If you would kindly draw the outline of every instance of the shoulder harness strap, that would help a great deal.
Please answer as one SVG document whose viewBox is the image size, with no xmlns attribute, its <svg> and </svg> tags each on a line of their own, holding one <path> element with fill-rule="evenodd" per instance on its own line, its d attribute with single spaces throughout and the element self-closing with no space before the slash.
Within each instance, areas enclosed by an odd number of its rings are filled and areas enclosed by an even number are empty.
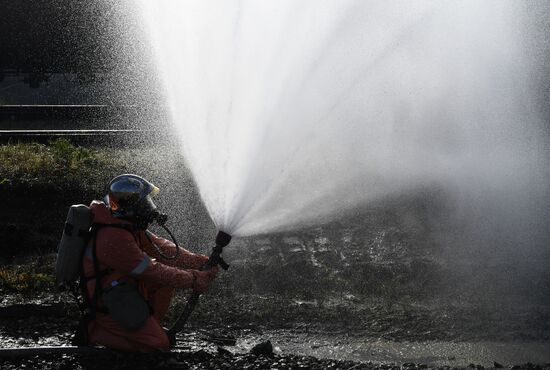
<svg viewBox="0 0 550 370">
<path fill-rule="evenodd" d="M 103 290 L 101 282 L 103 278 L 110 274 L 113 271 L 109 268 L 102 271 L 99 270 L 99 262 L 96 251 L 97 231 L 102 228 L 112 227 L 126 230 L 131 233 L 135 238 L 136 227 L 132 225 L 118 224 L 107 224 L 93 223 L 90 233 L 91 238 L 93 238 L 92 245 L 92 258 L 94 270 L 94 277 L 86 278 L 82 272 L 81 277 L 80 284 L 83 288 L 84 302 L 89 309 L 90 316 L 93 320 L 97 312 L 107 313 L 108 311 L 104 308 L 98 307 L 98 302 Z M 96 282 L 93 298 L 90 301 L 87 286 L 87 282 L 95 278 Z M 83 263 L 84 259 L 82 257 L 82 270 L 83 268 Z"/>
</svg>

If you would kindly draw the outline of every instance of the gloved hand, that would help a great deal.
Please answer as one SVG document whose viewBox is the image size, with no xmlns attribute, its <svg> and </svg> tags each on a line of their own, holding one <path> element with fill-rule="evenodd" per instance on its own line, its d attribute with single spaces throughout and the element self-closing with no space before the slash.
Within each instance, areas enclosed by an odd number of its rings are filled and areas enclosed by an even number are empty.
<svg viewBox="0 0 550 370">
<path fill-rule="evenodd" d="M 199 257 L 201 258 L 200 267 L 201 265 L 201 269 L 203 265 L 204 266 L 209 259 L 209 257 L 204 255 L 199 255 Z M 218 265 L 214 267 L 212 267 L 210 272 L 213 274 L 212 279 L 215 278 L 216 275 L 219 269 Z"/>
<path fill-rule="evenodd" d="M 216 267 L 206 271 L 192 270 L 191 271 L 194 277 L 193 287 L 193 291 L 200 294 L 204 293 L 208 288 L 211 282 L 215 277 L 219 268 Z"/>
<path fill-rule="evenodd" d="M 198 255 L 198 256 L 200 263 L 201 266 L 205 264 L 208 261 L 209 257 L 205 255 Z"/>
</svg>

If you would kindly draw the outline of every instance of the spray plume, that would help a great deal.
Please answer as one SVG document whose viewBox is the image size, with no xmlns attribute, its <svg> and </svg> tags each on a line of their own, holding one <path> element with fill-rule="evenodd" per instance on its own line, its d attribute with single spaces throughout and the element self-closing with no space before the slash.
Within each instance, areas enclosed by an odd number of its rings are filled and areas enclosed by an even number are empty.
<svg viewBox="0 0 550 370">
<path fill-rule="evenodd" d="M 493 199 L 497 202 L 517 194 L 539 194 L 544 185 L 540 169 L 544 163 L 538 122 L 532 111 L 529 63 L 525 60 L 522 39 L 524 21 L 521 3 L 509 1 L 390 1 L 336 0 L 218 1 L 144 0 L 139 3 L 155 53 L 177 135 L 181 139 L 184 156 L 192 172 L 206 206 L 217 227 L 233 235 L 248 235 L 297 227 L 335 216 L 340 212 L 395 194 L 434 184 L 445 187 L 462 200 Z M 520 196 L 509 208 L 530 207 L 536 197 Z"/>
</svg>

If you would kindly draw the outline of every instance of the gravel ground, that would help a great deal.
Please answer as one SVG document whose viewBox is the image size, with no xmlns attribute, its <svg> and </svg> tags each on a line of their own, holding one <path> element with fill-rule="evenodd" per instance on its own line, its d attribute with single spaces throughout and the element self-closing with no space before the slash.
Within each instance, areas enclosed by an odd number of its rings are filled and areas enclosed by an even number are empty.
<svg viewBox="0 0 550 370">
<path fill-rule="evenodd" d="M 458 346 L 449 336 L 445 342 L 434 342 L 432 333 L 428 331 L 430 317 L 407 312 L 405 320 L 382 323 L 386 332 L 345 328 L 327 324 L 324 328 L 318 323 L 305 323 L 302 315 L 296 315 L 296 311 L 286 311 L 295 319 L 299 316 L 303 321 L 285 325 L 287 329 L 276 329 L 284 324 L 275 316 L 275 320 L 269 324 L 256 321 L 245 323 L 240 316 L 225 318 L 232 324 L 223 326 L 215 321 L 208 324 L 205 320 L 208 311 L 198 313 L 186 331 L 178 336 L 178 347 L 169 353 L 139 354 L 126 354 L 106 350 L 92 354 L 64 354 L 31 356 L 15 358 L 0 358 L 0 369 L 99 369 L 109 368 L 148 369 L 180 369 L 184 368 L 201 369 L 245 369 L 412 369 L 435 368 L 445 369 L 467 367 L 480 369 L 500 366 L 517 369 L 550 369 L 550 364 L 535 365 L 531 364 L 515 365 L 514 359 L 501 364 L 480 360 L 487 349 L 473 343 L 461 351 L 472 352 L 472 357 L 461 357 L 454 352 Z M 53 301 L 47 303 L 43 301 L 14 306 L 6 305 L 0 310 L 0 340 L 3 348 L 13 348 L 49 346 L 69 346 L 76 319 L 74 311 L 67 316 L 61 303 Z M 426 350 L 427 346 L 435 346 L 444 362 L 428 358 L 422 360 L 421 352 Z M 412 322 L 419 332 L 412 336 L 405 333 L 414 327 L 402 327 Z M 314 308 L 300 301 L 299 306 L 310 313 Z M 265 349 L 265 343 L 268 339 L 273 343 L 272 350 Z M 432 323 L 438 333 L 449 333 Z M 264 348 L 259 350 L 252 349 L 259 343 L 264 343 Z M 539 339 L 535 346 L 544 347 L 544 340 Z M 500 353 L 509 352 L 509 347 L 503 346 Z M 467 358 L 475 359 L 473 364 L 465 362 Z M 521 343 L 515 343 L 519 345 L 518 354 L 522 351 Z M 226 310 L 229 316 L 235 310 Z M 463 330 L 470 330 L 472 326 L 466 326 Z M 381 315 L 372 320 L 381 320 Z M 411 339 L 418 342 L 406 342 Z M 498 354 L 493 360 L 499 360 Z M 532 349 L 527 342 L 527 349 Z M 410 357 L 411 352 L 417 357 Z"/>
<path fill-rule="evenodd" d="M 254 369 L 409 369 L 456 369 L 447 366 L 439 367 L 430 367 L 426 364 L 404 363 L 403 364 L 342 361 L 323 359 L 307 356 L 283 355 L 276 355 L 268 356 L 264 355 L 244 354 L 234 355 L 221 349 L 216 353 L 212 353 L 201 350 L 194 352 L 177 352 L 154 354 L 129 354 L 110 352 L 100 355 L 56 355 L 36 356 L 29 358 L 0 359 L 2 369 L 38 368 L 43 369 L 103 369 L 107 368 L 124 369 Z M 527 369 L 550 369 L 550 364 L 538 365 L 528 363 L 511 367 L 512 370 Z M 482 366 L 472 364 L 462 368 L 477 369 L 486 369 Z M 492 368 L 499 368 L 502 366 L 495 363 Z"/>
<path fill-rule="evenodd" d="M 134 354 L 112 353 L 101 355 L 75 355 L 37 356 L 30 358 L 5 360 L 1 365 L 3 369 L 39 368 L 46 369 L 103 369 L 107 368 L 128 369 L 221 369 L 271 369 L 275 368 L 282 369 L 294 368 L 299 369 L 315 368 L 338 369 L 371 369 L 377 367 L 372 364 L 366 364 L 343 361 L 322 360 L 311 357 L 291 356 L 268 356 L 247 354 L 243 355 L 231 355 L 222 351 L 214 354 L 203 351 L 190 352 L 155 354 Z"/>
</svg>

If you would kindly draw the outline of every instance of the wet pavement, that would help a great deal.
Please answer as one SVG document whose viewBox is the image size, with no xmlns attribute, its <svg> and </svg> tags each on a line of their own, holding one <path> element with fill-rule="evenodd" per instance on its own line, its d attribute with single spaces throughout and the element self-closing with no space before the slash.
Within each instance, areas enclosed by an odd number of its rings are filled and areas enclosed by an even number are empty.
<svg viewBox="0 0 550 370">
<path fill-rule="evenodd" d="M 263 333 L 262 338 L 270 338 L 281 353 L 289 353 L 306 356 L 364 362 L 371 361 L 377 363 L 394 363 L 401 364 L 406 363 L 425 364 L 429 366 L 437 366 L 464 367 L 470 364 L 480 365 L 491 368 L 495 362 L 508 366 L 529 362 L 543 364 L 550 363 L 550 342 L 454 342 L 450 341 L 400 342 L 380 339 L 358 338 L 353 336 L 335 335 L 328 333 L 307 334 L 290 331 L 274 331 Z M 237 340 L 237 347 L 245 350 L 258 341 L 258 336 L 252 333 Z"/>
</svg>

